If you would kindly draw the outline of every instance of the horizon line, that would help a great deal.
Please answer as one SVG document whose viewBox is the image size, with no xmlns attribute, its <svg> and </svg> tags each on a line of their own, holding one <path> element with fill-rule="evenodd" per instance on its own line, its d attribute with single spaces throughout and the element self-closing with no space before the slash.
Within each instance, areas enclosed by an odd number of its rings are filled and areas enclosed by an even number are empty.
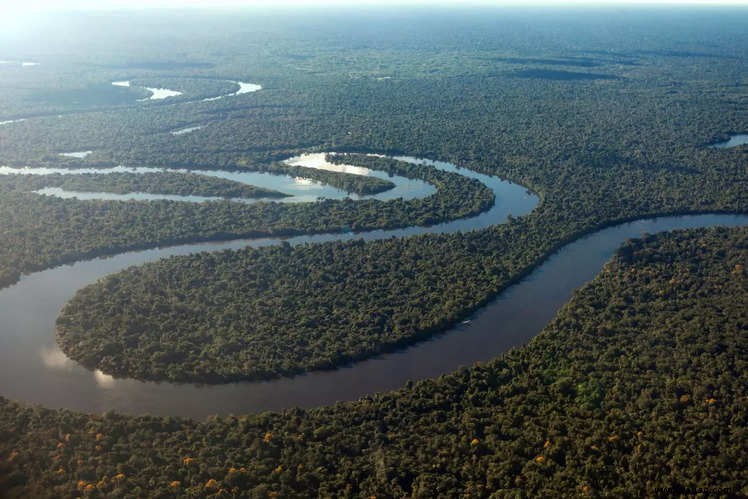
<svg viewBox="0 0 748 499">
<path fill-rule="evenodd" d="M 140 3 L 126 0 L 102 1 L 84 0 L 68 2 L 49 2 L 49 0 L 33 0 L 14 8 L 18 11 L 37 12 L 41 11 L 54 12 L 163 10 L 207 10 L 252 9 L 279 10 L 293 8 L 340 8 L 344 9 L 373 8 L 445 7 L 452 8 L 545 8 L 549 7 L 563 9 L 583 7 L 592 8 L 680 7 L 748 7 L 748 0 L 547 0 L 510 0 L 506 1 L 474 0 L 463 1 L 451 0 L 408 0 L 404 1 L 392 0 L 364 0 L 357 2 L 346 0 L 314 0 L 310 1 L 296 0 L 221 0 L 217 1 L 197 0 L 159 0 Z"/>
</svg>

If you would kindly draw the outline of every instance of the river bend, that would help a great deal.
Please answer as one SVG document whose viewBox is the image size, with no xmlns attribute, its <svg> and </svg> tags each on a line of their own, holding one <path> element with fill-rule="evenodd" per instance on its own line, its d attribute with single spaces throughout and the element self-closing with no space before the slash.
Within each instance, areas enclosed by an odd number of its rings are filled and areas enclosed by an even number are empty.
<svg viewBox="0 0 748 499">
<path fill-rule="evenodd" d="M 38 272 L 24 277 L 16 284 L 0 291 L 0 394 L 9 398 L 51 407 L 98 413 L 110 410 L 131 414 L 143 413 L 201 418 L 213 414 L 236 414 L 331 404 L 401 387 L 406 382 L 452 372 L 457 368 L 493 358 L 510 348 L 523 344 L 539 332 L 570 297 L 573 290 L 594 277 L 623 241 L 643 234 L 677 229 L 712 226 L 740 226 L 748 224 L 748 215 L 695 215 L 653 218 L 626 223 L 603 229 L 565 245 L 518 283 L 510 287 L 474 314 L 469 322 L 456 325 L 438 336 L 392 353 L 384 354 L 335 370 L 312 372 L 292 377 L 258 382 L 243 382 L 220 385 L 199 385 L 146 382 L 129 379 L 115 379 L 101 372 L 87 370 L 65 356 L 55 343 L 55 321 L 61 309 L 77 290 L 110 273 L 169 256 L 199 252 L 273 245 L 285 240 L 292 244 L 358 239 L 370 240 L 430 233 L 444 233 L 473 230 L 504 222 L 508 215 L 521 216 L 536 207 L 537 198 L 520 186 L 445 163 L 406 157 L 396 158 L 459 173 L 483 182 L 493 190 L 496 198 L 493 208 L 474 217 L 455 220 L 432 226 L 355 233 L 310 235 L 279 239 L 266 238 L 192 244 L 123 253 L 112 257 L 91 259 Z"/>
</svg>

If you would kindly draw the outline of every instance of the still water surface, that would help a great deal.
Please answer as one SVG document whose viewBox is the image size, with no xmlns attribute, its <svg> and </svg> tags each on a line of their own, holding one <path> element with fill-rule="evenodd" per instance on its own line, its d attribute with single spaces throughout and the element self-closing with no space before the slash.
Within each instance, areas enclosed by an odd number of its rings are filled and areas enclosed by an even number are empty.
<svg viewBox="0 0 748 499">
<path fill-rule="evenodd" d="M 60 310 L 78 289 L 106 275 L 131 266 L 174 255 L 181 255 L 204 251 L 266 246 L 280 243 L 283 239 L 255 239 L 213 243 L 192 244 L 119 254 L 113 257 L 93 259 L 42 271 L 23 277 L 19 283 L 0 292 L 0 395 L 56 408 L 62 407 L 91 412 L 115 410 L 125 413 L 167 414 L 196 417 L 217 413 L 240 413 L 294 406 L 309 406 L 354 398 L 373 392 L 397 387 L 408 379 L 433 375 L 433 367 L 440 366 L 440 372 L 452 371 L 455 361 L 471 363 L 474 359 L 442 358 L 463 351 L 463 347 L 450 353 L 440 354 L 419 366 L 408 362 L 394 370 L 387 356 L 356 364 L 364 377 L 351 373 L 355 367 L 257 383 L 238 383 L 214 386 L 201 386 L 143 382 L 129 379 L 115 379 L 99 371 L 91 372 L 69 359 L 56 347 L 54 323 Z M 414 227 L 358 233 L 309 235 L 284 239 L 292 244 L 315 243 L 338 240 L 364 239 L 370 240 L 430 233 L 446 233 L 478 229 L 505 222 L 508 215 L 519 216 L 529 213 L 537 204 L 538 198 L 521 186 L 447 163 L 399 156 L 398 159 L 458 173 L 485 183 L 495 193 L 495 203 L 490 209 L 474 217 L 455 220 L 428 227 Z M 432 348 L 433 342 L 425 342 L 419 348 Z M 401 352 L 418 352 L 418 346 Z"/>
<path fill-rule="evenodd" d="M 168 256 L 218 250 L 279 244 L 283 239 L 260 239 L 194 244 L 132 252 L 65 265 L 26 276 L 17 284 L 0 292 L 0 394 L 10 398 L 56 408 L 66 408 L 88 412 L 118 411 L 124 413 L 203 417 L 213 414 L 235 414 L 330 404 L 400 387 L 406 382 L 452 372 L 459 367 L 490 359 L 512 347 L 523 344 L 539 332 L 570 297 L 573 290 L 594 277 L 624 240 L 644 234 L 676 229 L 719 225 L 739 226 L 748 224 L 748 215 L 695 215 L 646 219 L 603 229 L 564 246 L 519 283 L 509 288 L 472 316 L 470 323 L 458 325 L 431 339 L 393 353 L 381 355 L 337 370 L 313 372 L 293 377 L 261 382 L 248 382 L 204 386 L 136 381 L 131 379 L 115 379 L 99 371 L 89 371 L 66 357 L 56 346 L 54 324 L 60 310 L 77 290 L 110 273 Z M 284 239 L 292 244 L 317 243 L 336 240 L 373 239 L 473 230 L 504 222 L 508 215 L 519 216 L 531 212 L 539 200 L 520 186 L 445 163 L 406 157 L 401 159 L 461 173 L 486 183 L 496 194 L 495 206 L 480 215 L 432 226 L 360 233 L 308 235 Z"/>
<path fill-rule="evenodd" d="M 727 148 L 731 148 L 739 146 L 748 144 L 748 134 L 737 134 L 732 136 L 726 141 L 710 145 L 709 147 L 714 148 L 722 149 Z"/>
<path fill-rule="evenodd" d="M 356 195 L 335 187 L 307 178 L 268 172 L 208 170 L 194 170 L 171 168 L 137 167 L 93 168 L 41 168 L 0 166 L 0 175 L 32 175 L 41 176 L 53 174 L 68 175 L 80 175 L 126 173 L 142 174 L 149 173 L 185 173 L 214 177 L 282 192 L 288 196 L 283 198 L 270 198 L 274 201 L 287 203 L 312 202 L 323 198 L 337 200 L 348 198 L 355 200 L 370 199 L 385 201 L 400 198 L 407 200 L 421 198 L 434 194 L 436 190 L 432 184 L 419 179 L 414 179 L 350 165 L 336 165 L 325 161 L 325 153 L 309 153 L 290 158 L 286 162 L 290 165 L 333 171 L 350 170 L 351 174 L 370 176 L 387 180 L 393 183 L 394 187 L 386 191 L 372 195 Z M 73 198 L 81 200 L 146 201 L 163 200 L 193 202 L 218 201 L 222 198 L 201 196 L 185 196 L 137 192 L 118 194 L 102 192 L 88 192 L 70 191 L 57 187 L 49 187 L 33 191 L 39 194 L 65 198 Z M 236 202 L 251 203 L 269 200 L 261 196 L 254 198 L 234 198 L 229 200 Z M 458 170 L 446 165 L 441 168 L 446 171 L 454 171 Z"/>
</svg>

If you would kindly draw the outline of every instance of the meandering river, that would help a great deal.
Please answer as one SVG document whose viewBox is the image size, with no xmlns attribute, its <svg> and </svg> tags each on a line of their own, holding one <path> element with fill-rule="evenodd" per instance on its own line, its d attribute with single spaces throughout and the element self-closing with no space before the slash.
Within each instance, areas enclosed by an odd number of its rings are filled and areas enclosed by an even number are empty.
<svg viewBox="0 0 748 499">
<path fill-rule="evenodd" d="M 460 324 L 431 339 L 393 353 L 381 355 L 337 370 L 313 372 L 293 377 L 268 381 L 199 386 L 195 385 L 146 382 L 129 379 L 115 379 L 99 371 L 89 371 L 66 357 L 55 343 L 55 321 L 60 310 L 77 290 L 110 273 L 172 255 L 278 244 L 284 239 L 257 239 L 184 245 L 123 253 L 112 257 L 92 259 L 50 269 L 25 276 L 15 285 L 0 291 L 0 394 L 10 398 L 56 408 L 66 408 L 88 412 L 118 411 L 124 413 L 203 417 L 213 414 L 234 414 L 330 404 L 400 387 L 407 381 L 436 376 L 479 361 L 488 360 L 512 347 L 523 344 L 539 332 L 569 298 L 573 290 L 595 276 L 624 240 L 643 234 L 675 229 L 718 225 L 738 226 L 748 224 L 748 215 L 695 215 L 646 219 L 603 229 L 564 246 L 521 281 L 506 290 L 474 315 L 468 323 Z M 290 244 L 316 243 L 360 238 L 368 240 L 424 234 L 474 230 L 505 222 L 508 215 L 520 216 L 534 209 L 538 200 L 523 187 L 446 163 L 406 157 L 396 158 L 458 173 L 480 180 L 492 189 L 496 198 L 493 208 L 476 216 L 431 226 L 341 234 L 324 234 L 286 238 Z"/>
<path fill-rule="evenodd" d="M 285 162 L 291 166 L 300 166 L 331 171 L 344 171 L 356 175 L 375 177 L 393 182 L 394 188 L 372 195 L 357 195 L 308 178 L 274 173 L 239 170 L 210 170 L 171 168 L 135 167 L 93 168 L 89 167 L 75 168 L 55 168 L 43 167 L 37 168 L 0 166 L 0 175 L 83 175 L 123 173 L 143 174 L 148 173 L 162 173 L 193 174 L 224 179 L 284 193 L 288 197 L 271 199 L 277 202 L 290 203 L 311 202 L 320 199 L 374 199 L 384 201 L 400 198 L 407 200 L 426 197 L 435 193 L 436 189 L 429 183 L 419 179 L 405 177 L 351 165 L 338 165 L 330 163 L 326 160 L 326 153 L 309 153 L 290 158 Z M 68 191 L 58 187 L 47 187 L 33 192 L 39 194 L 84 200 L 93 200 L 97 199 L 121 201 L 135 200 L 140 201 L 163 200 L 194 202 L 216 201 L 222 198 L 201 196 L 183 196 L 152 193 L 135 192 L 120 194 L 101 192 L 90 192 Z M 252 198 L 234 198 L 230 201 L 246 203 L 267 202 L 269 198 L 260 196 Z M 458 171 L 454 167 L 445 164 L 440 168 L 447 171 Z M 68 155 L 90 153 L 90 152 L 62 153 Z"/>
</svg>

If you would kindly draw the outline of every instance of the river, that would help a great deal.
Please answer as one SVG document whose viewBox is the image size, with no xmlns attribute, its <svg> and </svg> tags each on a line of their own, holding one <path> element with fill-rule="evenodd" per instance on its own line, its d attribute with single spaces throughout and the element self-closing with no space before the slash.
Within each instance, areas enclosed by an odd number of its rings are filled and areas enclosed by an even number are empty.
<svg viewBox="0 0 748 499">
<path fill-rule="evenodd" d="M 606 228 L 576 240 L 561 248 L 518 283 L 505 290 L 486 306 L 476 312 L 468 323 L 461 323 L 433 338 L 395 352 L 381 355 L 335 370 L 314 372 L 269 381 L 206 385 L 160 383 L 114 378 L 98 371 L 87 370 L 65 356 L 55 343 L 55 321 L 61 309 L 77 290 L 106 275 L 128 267 L 174 255 L 279 244 L 283 239 L 259 239 L 193 244 L 124 253 L 112 257 L 87 260 L 42 271 L 23 277 L 17 284 L 0 291 L 0 394 L 10 398 L 51 407 L 98 413 L 110 410 L 131 414 L 147 413 L 201 418 L 213 414 L 234 414 L 331 404 L 401 387 L 405 382 L 452 372 L 459 367 L 490 359 L 515 346 L 523 344 L 539 332 L 570 297 L 573 290 L 593 278 L 624 240 L 644 234 L 676 229 L 719 225 L 738 226 L 748 224 L 748 215 L 683 215 L 646 219 Z M 507 215 L 520 216 L 532 210 L 539 200 L 520 186 L 445 163 L 406 157 L 399 159 L 428 165 L 481 180 L 494 191 L 497 200 L 491 209 L 474 217 L 455 220 L 429 227 L 414 227 L 358 233 L 309 235 L 284 239 L 292 244 L 314 243 L 361 238 L 367 240 L 479 229 L 505 221 Z"/>
</svg>

